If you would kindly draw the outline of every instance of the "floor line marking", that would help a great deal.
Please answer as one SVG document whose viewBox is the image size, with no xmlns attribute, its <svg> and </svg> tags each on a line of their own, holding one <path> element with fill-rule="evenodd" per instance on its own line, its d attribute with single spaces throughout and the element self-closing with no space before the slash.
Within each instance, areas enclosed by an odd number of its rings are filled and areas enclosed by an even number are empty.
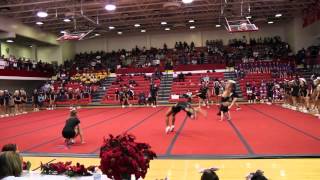
<svg viewBox="0 0 320 180">
<path fill-rule="evenodd" d="M 182 130 L 184 127 L 187 121 L 188 117 L 189 116 L 185 116 L 185 117 L 181 125 L 177 131 L 176 132 L 173 139 L 172 140 L 167 149 L 165 154 L 167 155 L 171 155 L 171 152 L 179 136 L 182 131 Z"/>
<path fill-rule="evenodd" d="M 290 128 L 298 132 L 303 134 L 304 135 L 309 137 L 318 141 L 320 141 L 320 138 L 319 138 L 308 133 L 291 125 L 275 117 L 265 113 L 253 107 L 247 106 L 248 107 L 251 109 L 252 109 L 257 112 L 267 117 L 268 117 L 273 120 Z"/>
<path fill-rule="evenodd" d="M 136 109 L 132 109 L 128 111 L 121 113 L 107 119 L 105 119 L 101 121 L 99 121 L 89 126 L 82 128 L 85 129 L 90 128 L 95 126 L 99 124 L 107 122 L 116 118 L 122 116 L 135 110 L 137 110 L 137 107 Z M 61 138 L 61 136 L 58 137 L 54 138 L 53 138 L 49 140 L 44 142 L 31 147 L 26 149 L 27 150 L 25 150 L 22 152 L 27 152 L 33 149 L 38 147 L 52 142 L 56 140 Z"/>
</svg>

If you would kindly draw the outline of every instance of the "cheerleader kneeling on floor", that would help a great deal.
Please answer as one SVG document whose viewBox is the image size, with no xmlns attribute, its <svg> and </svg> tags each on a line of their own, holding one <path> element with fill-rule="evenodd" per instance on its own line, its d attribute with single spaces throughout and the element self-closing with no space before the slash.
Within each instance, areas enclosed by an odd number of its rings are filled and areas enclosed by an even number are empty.
<svg viewBox="0 0 320 180">
<path fill-rule="evenodd" d="M 80 138 L 81 145 L 82 144 L 84 144 L 82 130 L 80 127 L 80 121 L 77 116 L 77 112 L 75 108 L 71 110 L 70 114 L 70 118 L 67 120 L 65 125 L 62 131 L 62 135 L 65 139 L 65 143 L 68 145 L 74 144 L 75 143 L 74 138 L 76 138 L 78 135 Z"/>
</svg>

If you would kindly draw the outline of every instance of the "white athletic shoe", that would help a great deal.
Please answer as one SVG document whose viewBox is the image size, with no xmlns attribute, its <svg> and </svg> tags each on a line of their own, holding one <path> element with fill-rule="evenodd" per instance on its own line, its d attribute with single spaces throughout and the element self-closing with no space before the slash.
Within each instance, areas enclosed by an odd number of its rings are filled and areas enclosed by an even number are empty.
<svg viewBox="0 0 320 180">
<path fill-rule="evenodd" d="M 5 116 L 5 115 L 1 115 L 0 118 L 6 117 Z"/>
<path fill-rule="evenodd" d="M 169 127 L 171 126 L 167 126 L 165 130 L 166 134 L 168 134 L 169 133 L 171 128 Z"/>
<path fill-rule="evenodd" d="M 174 130 L 174 126 L 171 126 L 170 128 L 170 132 L 173 132 Z"/>
<path fill-rule="evenodd" d="M 123 106 L 122 104 L 122 108 L 125 108 L 124 104 Z"/>
<path fill-rule="evenodd" d="M 238 111 L 242 109 L 239 107 L 236 108 L 237 112 Z"/>
<path fill-rule="evenodd" d="M 9 114 L 5 114 L 5 117 L 9 117 Z"/>
</svg>

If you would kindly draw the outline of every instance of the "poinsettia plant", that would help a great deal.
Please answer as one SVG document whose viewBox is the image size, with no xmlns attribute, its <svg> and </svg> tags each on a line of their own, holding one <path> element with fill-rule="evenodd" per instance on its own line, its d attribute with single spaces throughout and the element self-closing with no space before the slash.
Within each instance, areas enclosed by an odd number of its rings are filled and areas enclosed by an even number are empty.
<svg viewBox="0 0 320 180">
<path fill-rule="evenodd" d="M 70 160 L 69 162 L 62 163 L 64 162 L 50 163 L 43 164 L 41 163 L 40 169 L 41 167 L 41 172 L 42 174 L 51 175 L 59 175 L 63 174 L 71 177 L 74 176 L 88 176 L 92 175 L 95 170 L 96 166 L 91 166 L 87 168 L 79 163 L 76 163 L 75 167 Z"/>
<path fill-rule="evenodd" d="M 100 156 L 101 160 L 100 163 L 100 167 L 101 171 L 109 177 L 112 178 L 112 177 L 116 180 L 121 180 L 124 178 L 130 177 L 133 173 L 137 179 L 141 177 L 144 178 L 146 174 L 149 167 L 150 160 L 156 158 L 156 153 L 151 150 L 151 145 L 144 143 L 135 142 L 136 139 L 135 136 L 128 134 L 123 134 L 115 137 L 113 135 L 109 135 L 109 137 L 104 139 L 103 145 L 100 149 Z"/>
<path fill-rule="evenodd" d="M 31 167 L 31 162 L 30 161 L 24 162 L 26 161 L 23 161 L 22 168 L 24 170 L 29 171 Z"/>
</svg>

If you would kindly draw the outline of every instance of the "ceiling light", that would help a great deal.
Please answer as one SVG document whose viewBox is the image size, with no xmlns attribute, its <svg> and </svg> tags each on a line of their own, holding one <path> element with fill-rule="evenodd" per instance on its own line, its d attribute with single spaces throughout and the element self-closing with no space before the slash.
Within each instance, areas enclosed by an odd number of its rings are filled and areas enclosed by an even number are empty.
<svg viewBox="0 0 320 180">
<path fill-rule="evenodd" d="M 98 33 L 96 33 L 95 36 L 100 36 L 100 34 Z"/>
<path fill-rule="evenodd" d="M 273 24 L 275 22 L 272 21 L 268 21 L 268 24 Z"/>
<path fill-rule="evenodd" d="M 249 19 L 253 17 L 250 15 L 249 16 L 245 17 Z"/>
<path fill-rule="evenodd" d="M 190 26 L 190 29 L 195 29 L 197 27 L 194 26 Z"/>
<path fill-rule="evenodd" d="M 116 5 L 112 4 L 107 4 L 105 7 L 106 10 L 108 11 L 112 11 L 116 10 Z"/>
<path fill-rule="evenodd" d="M 109 26 L 110 31 L 111 30 L 116 28 L 113 26 Z"/>
<path fill-rule="evenodd" d="M 144 29 L 141 30 L 142 34 L 143 33 L 147 31 Z"/>
<path fill-rule="evenodd" d="M 28 46 L 31 48 L 34 46 L 30 45 Z"/>
<path fill-rule="evenodd" d="M 37 25 L 43 25 L 44 23 L 40 21 L 36 22 Z"/>
<path fill-rule="evenodd" d="M 193 0 L 182 0 L 183 3 L 188 4 L 193 2 Z"/>
<path fill-rule="evenodd" d="M 165 21 L 161 22 L 161 25 L 166 25 L 167 23 L 168 22 L 163 22 Z"/>
<path fill-rule="evenodd" d="M 41 18 L 47 17 L 48 15 L 48 13 L 44 11 L 39 11 L 38 13 L 37 11 L 37 16 Z"/>
<path fill-rule="evenodd" d="M 170 31 L 170 28 L 165 28 L 166 31 Z"/>
<path fill-rule="evenodd" d="M 71 20 L 67 18 L 66 18 L 62 21 L 67 22 L 71 22 Z"/>
<path fill-rule="evenodd" d="M 120 31 L 118 32 L 116 33 L 120 35 L 123 33 Z"/>
<path fill-rule="evenodd" d="M 218 28 L 222 26 L 220 24 L 216 24 L 216 25 L 214 26 Z"/>
<path fill-rule="evenodd" d="M 9 39 L 7 40 L 6 41 L 6 42 L 11 43 L 15 42 L 14 41 L 10 39 Z"/>
<path fill-rule="evenodd" d="M 134 27 L 140 27 L 140 24 L 134 24 Z"/>
<path fill-rule="evenodd" d="M 196 22 L 194 21 L 196 20 L 192 20 L 192 19 L 187 22 L 192 23 Z"/>
<path fill-rule="evenodd" d="M 279 13 L 280 14 L 276 14 L 275 17 L 281 17 L 283 15 Z"/>
<path fill-rule="evenodd" d="M 63 30 L 59 32 L 62 34 L 66 34 L 67 32 Z"/>
</svg>

